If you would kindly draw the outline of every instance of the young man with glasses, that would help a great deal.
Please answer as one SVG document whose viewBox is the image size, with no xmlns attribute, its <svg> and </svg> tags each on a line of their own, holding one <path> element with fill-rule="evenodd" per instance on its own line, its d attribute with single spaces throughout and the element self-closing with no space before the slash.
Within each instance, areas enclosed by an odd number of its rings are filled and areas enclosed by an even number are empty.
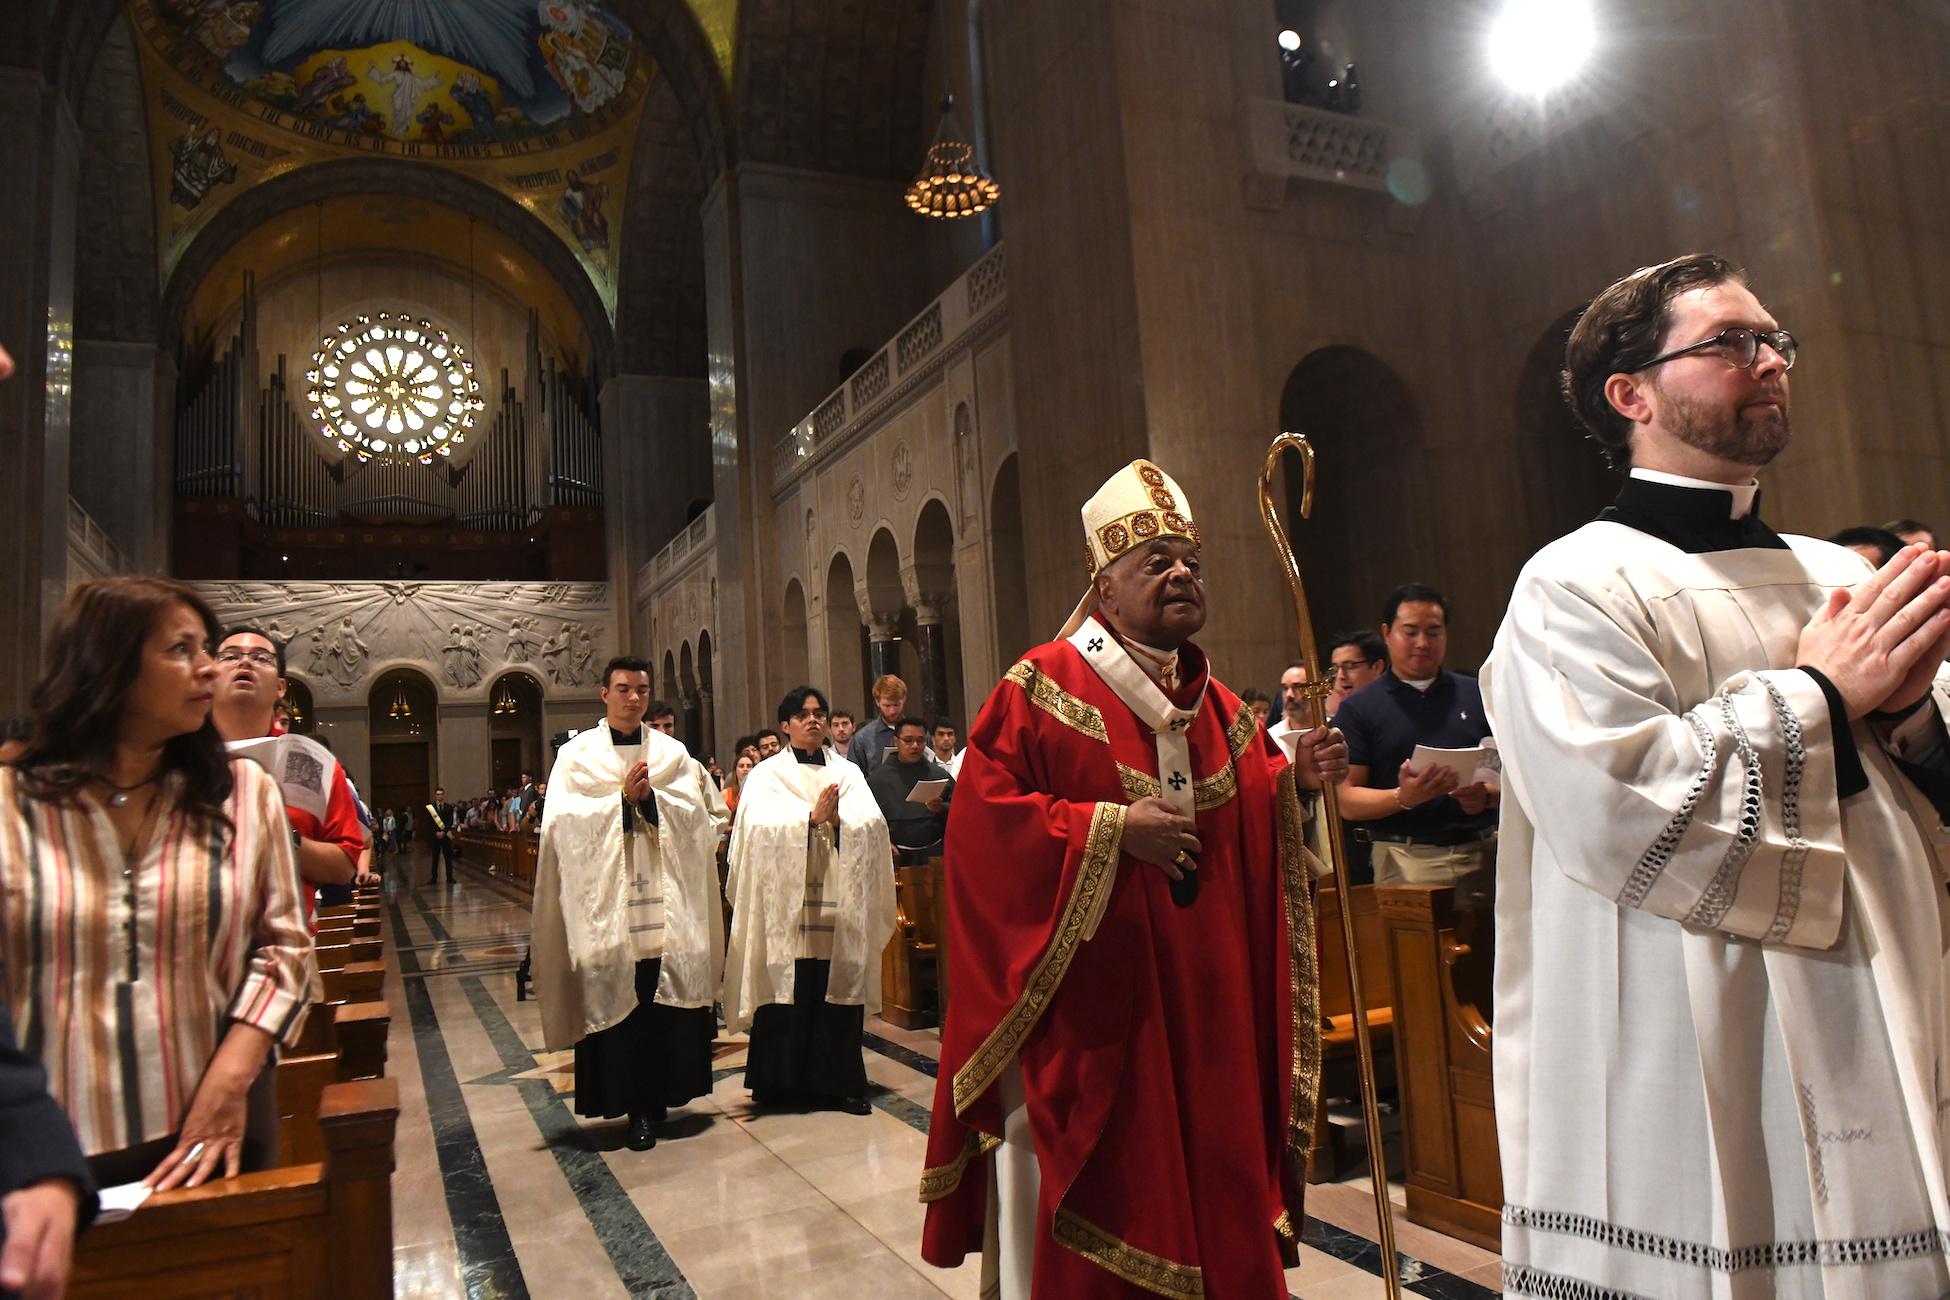
<svg viewBox="0 0 1950 1300">
<path fill-rule="evenodd" d="M 728 1033 L 751 1030 L 744 1082 L 758 1107 L 795 1102 L 861 1115 L 871 1113 L 862 1047 L 865 1015 L 879 1012 L 882 952 L 897 922 L 888 826 L 861 770 L 825 746 L 829 701 L 816 687 L 799 686 L 786 693 L 776 713 L 790 745 L 753 768 L 743 782 L 728 856 L 733 925 L 722 996 Z"/>
<path fill-rule="evenodd" d="M 276 639 L 253 627 L 228 630 L 215 655 L 219 672 L 213 687 L 212 718 L 218 731 L 233 752 L 259 762 L 281 784 L 303 886 L 308 920 L 315 914 L 320 887 L 346 887 L 354 881 L 367 840 L 354 791 L 344 771 L 330 751 L 307 737 L 275 729 L 275 707 L 287 690 L 283 647 Z"/>
<path fill-rule="evenodd" d="M 1503 1281 L 1508 1294 L 1935 1296 L 1950 1293 L 1950 1158 L 1943 1121 L 1950 1055 L 1943 864 L 1950 742 L 1931 687 L 1950 647 L 1950 553 L 1909 545 L 1879 569 L 1841 546 L 1776 533 L 1760 520 L 1756 473 L 1787 446 L 1794 342 L 1725 259 L 1702 253 L 1638 271 L 1601 292 L 1570 334 L 1563 385 L 1581 424 L 1631 476 L 1599 519 L 1542 549 L 1523 570 L 1481 681 L 1507 785 L 1496 906 L 1496 1103 L 1503 1166 Z"/>
<path fill-rule="evenodd" d="M 725 813 L 684 746 L 644 717 L 650 702 L 650 665 L 637 657 L 610 660 L 603 674 L 604 718 L 563 745 L 550 772 L 552 791 L 543 808 L 534 900 L 533 976 L 548 1050 L 575 1047 L 576 1113 L 588 1117 L 629 1118 L 626 1146 L 639 1151 L 654 1147 L 669 1109 L 711 1092 L 714 1012 L 721 974 L 723 920 L 716 873 L 716 849 Z"/>
</svg>

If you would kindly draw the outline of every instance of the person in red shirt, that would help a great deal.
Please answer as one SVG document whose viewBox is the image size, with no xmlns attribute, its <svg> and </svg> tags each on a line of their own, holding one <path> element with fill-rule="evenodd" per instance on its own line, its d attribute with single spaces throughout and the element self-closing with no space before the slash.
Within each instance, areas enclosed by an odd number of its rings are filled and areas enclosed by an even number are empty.
<svg viewBox="0 0 1950 1300">
<path fill-rule="evenodd" d="M 258 629 L 238 628 L 228 631 L 216 653 L 218 671 L 211 714 L 217 729 L 232 751 L 260 762 L 282 785 L 309 919 L 316 913 L 318 887 L 353 883 L 367 844 L 354 793 L 341 765 L 324 746 L 296 734 L 279 734 L 275 726 L 275 707 L 287 690 L 283 646 L 276 640 Z"/>
</svg>

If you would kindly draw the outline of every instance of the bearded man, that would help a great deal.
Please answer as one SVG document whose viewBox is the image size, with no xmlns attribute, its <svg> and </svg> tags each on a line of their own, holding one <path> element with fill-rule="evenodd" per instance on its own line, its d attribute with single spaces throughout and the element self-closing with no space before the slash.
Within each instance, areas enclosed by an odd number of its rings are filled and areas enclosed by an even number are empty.
<svg viewBox="0 0 1950 1300">
<path fill-rule="evenodd" d="M 1755 474 L 1788 444 L 1788 374 L 1798 347 L 1724 259 L 1696 254 L 1633 273 L 1598 296 L 1569 337 L 1564 387 L 1581 422 L 1631 476 L 1600 519 L 1541 550 L 1524 569 L 1480 682 L 1503 760 L 1494 1054 L 1504 1193 L 1504 1293 L 1515 1296 L 1940 1296 L 1950 1291 L 1945 1114 L 1950 1111 L 1950 1002 L 1944 983 L 1950 916 L 1942 879 L 1950 773 L 1943 719 L 1930 704 L 1931 679 L 1950 649 L 1950 554 L 1912 545 L 1877 570 L 1846 548 L 1776 533 L 1760 520 Z"/>
<path fill-rule="evenodd" d="M 1295 1264 L 1319 1067 L 1319 1016 L 1309 872 L 1318 864 L 1303 846 L 1319 782 L 1346 776 L 1347 752 L 1337 733 L 1308 732 L 1292 765 L 1245 704 L 1213 678 L 1194 637 L 1207 617 L 1197 529 L 1182 490 L 1157 466 L 1142 459 L 1121 470 L 1082 508 L 1093 586 L 1058 640 L 1030 651 L 993 692 L 972 729 L 945 838 L 951 1001 L 921 1192 L 928 1208 L 922 1256 L 942 1268 L 983 1252 L 983 1293 L 1011 1300 L 1168 1296 L 1286 1297 L 1283 1268 Z"/>
</svg>

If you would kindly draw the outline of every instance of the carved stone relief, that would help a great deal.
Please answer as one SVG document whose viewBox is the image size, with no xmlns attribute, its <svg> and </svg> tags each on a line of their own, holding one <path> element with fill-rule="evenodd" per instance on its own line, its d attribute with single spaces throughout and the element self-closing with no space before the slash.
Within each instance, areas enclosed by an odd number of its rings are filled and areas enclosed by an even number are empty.
<svg viewBox="0 0 1950 1300">
<path fill-rule="evenodd" d="M 895 498 L 905 500 L 912 482 L 913 464 L 913 456 L 911 448 L 904 438 L 897 442 L 892 455 L 892 484 Z"/>
<path fill-rule="evenodd" d="M 863 519 L 865 508 L 865 488 L 861 477 L 856 473 L 852 478 L 847 490 L 848 515 L 851 521 L 856 527 Z"/>
<path fill-rule="evenodd" d="M 546 681 L 545 694 L 593 689 L 602 664 L 613 652 L 608 587 L 605 583 L 325 582 L 203 582 L 191 584 L 211 603 L 223 625 L 253 622 L 288 644 L 288 662 L 302 668 L 319 702 L 342 703 L 363 696 L 375 665 L 416 664 L 448 694 L 475 693 L 505 665 L 539 663 Z"/>
</svg>

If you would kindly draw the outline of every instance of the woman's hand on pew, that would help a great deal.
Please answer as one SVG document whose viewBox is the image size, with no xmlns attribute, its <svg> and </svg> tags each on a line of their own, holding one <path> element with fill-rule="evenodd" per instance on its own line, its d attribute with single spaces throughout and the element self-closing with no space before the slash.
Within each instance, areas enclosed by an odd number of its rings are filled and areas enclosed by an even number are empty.
<svg viewBox="0 0 1950 1300">
<path fill-rule="evenodd" d="M 70 1267 L 79 1200 L 76 1187 L 65 1178 L 52 1178 L 18 1189 L 0 1201 L 0 1215 L 4 1215 L 5 1237 L 4 1250 L 0 1250 L 0 1288 L 29 1300 L 53 1300 L 63 1294 Z"/>
<path fill-rule="evenodd" d="M 249 1092 L 269 1056 L 271 1036 L 253 1026 L 233 1021 L 203 1076 L 180 1131 L 176 1148 L 142 1181 L 160 1192 L 180 1186 L 195 1187 L 215 1177 L 235 1177 L 241 1170 Z"/>
</svg>

